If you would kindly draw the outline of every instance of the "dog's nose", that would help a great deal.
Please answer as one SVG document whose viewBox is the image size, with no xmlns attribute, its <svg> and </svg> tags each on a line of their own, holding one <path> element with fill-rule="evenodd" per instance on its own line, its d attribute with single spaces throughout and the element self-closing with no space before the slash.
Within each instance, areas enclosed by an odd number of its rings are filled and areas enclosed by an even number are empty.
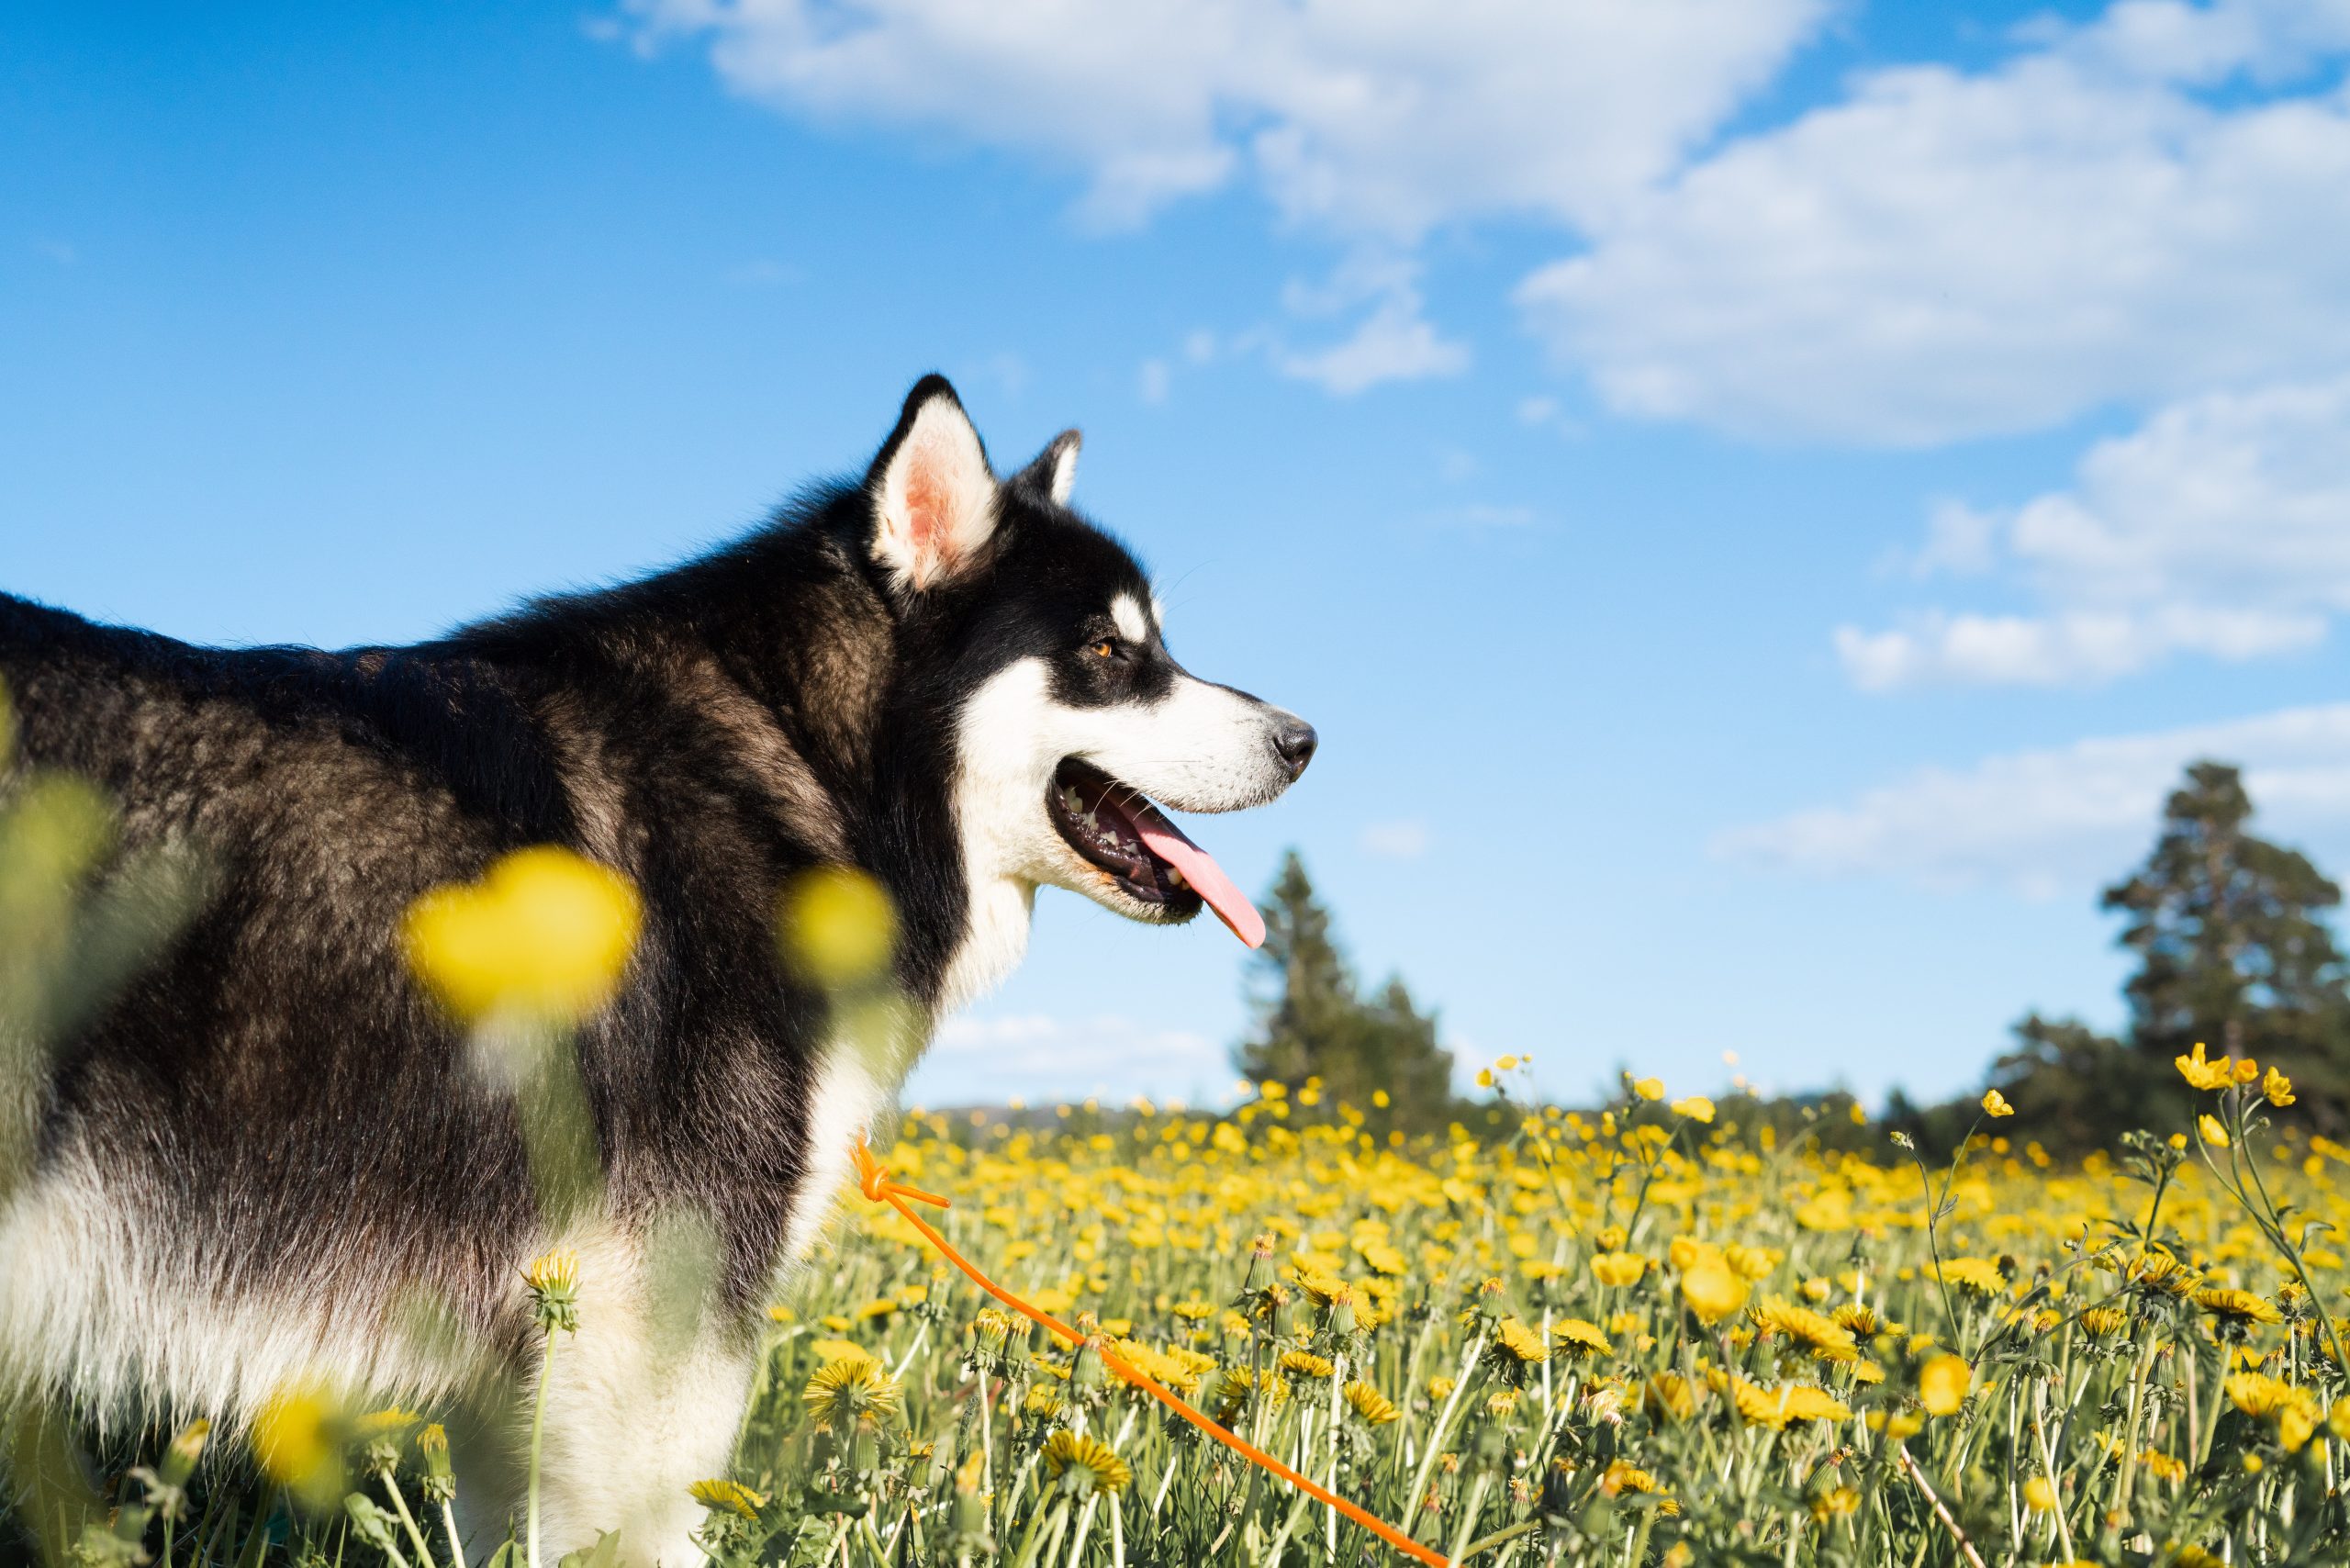
<svg viewBox="0 0 2350 1568">
<path fill-rule="evenodd" d="M 1292 717 L 1283 721 L 1275 731 L 1272 740 L 1273 749 L 1288 769 L 1292 779 L 1302 775 L 1315 754 L 1318 744 L 1318 736 L 1312 725 Z"/>
</svg>

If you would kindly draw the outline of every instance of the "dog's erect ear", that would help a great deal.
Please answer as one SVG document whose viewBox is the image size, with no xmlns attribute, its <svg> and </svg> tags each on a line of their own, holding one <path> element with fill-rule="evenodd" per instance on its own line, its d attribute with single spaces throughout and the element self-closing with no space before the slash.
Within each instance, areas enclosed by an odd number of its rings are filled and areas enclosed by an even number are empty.
<svg viewBox="0 0 2350 1568">
<path fill-rule="evenodd" d="M 1016 476 L 1015 481 L 1049 497 L 1054 503 L 1066 506 L 1072 489 L 1077 460 L 1082 441 L 1078 430 L 1069 429 L 1056 436 L 1032 463 Z"/>
<path fill-rule="evenodd" d="M 871 551 L 902 588 L 918 591 L 942 584 L 975 565 L 985 553 L 996 524 L 997 486 L 979 438 L 948 381 L 934 374 L 920 381 L 909 395 L 895 430 L 873 463 L 866 487 L 875 510 Z"/>
</svg>

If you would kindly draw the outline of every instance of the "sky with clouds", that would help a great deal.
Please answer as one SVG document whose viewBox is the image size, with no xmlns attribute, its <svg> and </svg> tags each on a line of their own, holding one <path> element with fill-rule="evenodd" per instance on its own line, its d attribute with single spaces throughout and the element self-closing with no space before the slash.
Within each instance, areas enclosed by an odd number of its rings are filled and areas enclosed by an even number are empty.
<svg viewBox="0 0 2350 1568">
<path fill-rule="evenodd" d="M 1530 1051 L 1548 1088 L 1579 1094 L 1625 1062 L 1705 1088 L 1731 1050 L 1758 1081 L 1942 1092 L 1968 1082 L 2028 1007 L 2116 1022 L 2119 963 L 2094 893 L 2143 847 L 2166 786 L 2197 756 L 2242 761 L 2271 829 L 2350 868 L 2350 2 L 2288 0 L 1919 6 L 1846 0 L 1477 0 L 1367 6 L 1335 0 L 629 0 L 487 6 L 14 7 L 0 32 L 0 586 L 196 640 L 345 644 L 420 637 L 532 592 L 645 570 L 727 534 L 811 476 L 860 468 L 921 371 L 949 373 L 1006 467 L 1073 422 L 1088 434 L 1076 498 L 1153 564 L 1179 656 L 1306 713 L 1326 737 L 1313 773 L 1274 809 L 1196 826 L 1245 887 L 1301 848 L 1367 978 L 1404 972 L 1467 1060 Z M 944 1028 L 913 1099 L 1217 1094 L 1245 1016 L 1240 951 L 1216 925 L 1149 932 L 1048 892 L 1027 965 L 1003 992 Z"/>
</svg>

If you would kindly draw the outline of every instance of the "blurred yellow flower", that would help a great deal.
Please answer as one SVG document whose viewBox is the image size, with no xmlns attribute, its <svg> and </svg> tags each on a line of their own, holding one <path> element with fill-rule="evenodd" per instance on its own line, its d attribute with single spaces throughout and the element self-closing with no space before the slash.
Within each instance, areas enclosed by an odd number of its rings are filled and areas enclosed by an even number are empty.
<svg viewBox="0 0 2350 1568">
<path fill-rule="evenodd" d="M 1673 1103 L 1671 1108 L 1674 1114 L 1702 1124 L 1711 1124 L 1715 1119 L 1716 1108 L 1712 1101 L 1705 1096 L 1691 1096 Z"/>
<path fill-rule="evenodd" d="M 1710 1327 L 1738 1312 L 1747 1301 L 1751 1287 L 1746 1280 L 1720 1263 L 1702 1262 L 1682 1274 L 1681 1288 L 1684 1299 L 1701 1323 Z"/>
<path fill-rule="evenodd" d="M 1919 1394 L 1920 1402 L 1926 1410 L 1936 1416 L 1949 1416 L 1962 1408 L 1971 1387 L 1972 1374 L 1968 1363 L 1958 1356 L 1945 1353 L 1932 1357 L 1919 1372 Z"/>
<path fill-rule="evenodd" d="M 575 1023 L 609 1001 L 634 946 L 643 916 L 635 889 L 617 872 L 562 847 L 547 846 L 518 850 L 498 859 L 479 883 L 439 887 L 418 899 L 407 913 L 401 937 L 408 962 L 429 989 L 456 1015 L 471 1023 L 497 1014 L 550 1023 Z"/>
<path fill-rule="evenodd" d="M 2054 1487 L 2044 1475 L 2035 1474 L 2026 1481 L 2023 1490 L 2025 1504 L 2031 1511 L 2038 1513 L 2053 1513 L 2059 1506 L 2058 1495 Z"/>
<path fill-rule="evenodd" d="M 1594 1276 L 1603 1284 L 1622 1287 L 1637 1283 L 1646 1271 L 1648 1259 L 1639 1254 L 1617 1251 L 1601 1253 L 1593 1258 L 1591 1266 Z"/>
<path fill-rule="evenodd" d="M 2204 1142 L 2217 1148 L 2224 1148 L 2230 1146 L 2229 1136 L 2221 1123 L 2210 1114 L 2202 1114 L 2198 1120 L 2198 1128 Z"/>
<path fill-rule="evenodd" d="M 1662 1100 L 1665 1093 L 1665 1086 L 1661 1079 L 1650 1077 L 1636 1080 L 1632 1086 L 1634 1092 L 1643 1101 L 1653 1102 Z"/>
<path fill-rule="evenodd" d="M 783 957 L 793 971 L 829 990 L 858 986 L 884 971 L 895 950 L 898 918 L 890 896 L 875 878 L 861 869 L 845 866 L 826 866 L 802 872 L 787 884 L 779 904 L 778 928 Z"/>
</svg>

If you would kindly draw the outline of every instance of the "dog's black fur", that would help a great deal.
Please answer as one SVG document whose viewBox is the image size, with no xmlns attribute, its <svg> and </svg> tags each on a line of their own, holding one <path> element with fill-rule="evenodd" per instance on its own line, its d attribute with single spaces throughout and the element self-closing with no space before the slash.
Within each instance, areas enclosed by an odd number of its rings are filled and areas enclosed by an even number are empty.
<svg viewBox="0 0 2350 1568">
<path fill-rule="evenodd" d="M 806 1103 L 826 1002 L 776 962 L 775 907 L 788 879 L 817 863 L 853 863 L 878 876 L 902 913 L 897 978 L 915 1002 L 933 1003 L 965 918 L 966 892 L 948 789 L 957 700 L 1013 658 L 1043 656 L 1065 701 L 1102 700 L 1165 679 L 1164 651 L 1112 673 L 1080 658 L 1070 630 L 1118 590 L 1148 598 L 1145 574 L 1119 544 L 1052 500 L 1042 467 L 1008 481 L 984 567 L 924 593 L 905 592 L 873 558 L 871 481 L 814 490 L 749 536 L 673 570 L 607 590 L 554 597 L 422 645 L 342 650 L 199 648 L 0 595 L 0 666 L 21 726 L 17 769 L 68 769 L 99 783 L 121 804 L 128 845 L 192 845 L 216 869 L 209 902 L 104 1014 L 63 1043 L 39 1115 L 42 1148 L 89 1139 L 161 1182 L 229 1282 L 375 1290 L 387 1260 L 458 1308 L 485 1337 L 511 1338 L 516 1294 L 504 1261 L 528 1245 L 538 1220 L 512 1103 L 461 1068 L 462 1036 L 407 973 L 397 935 L 408 904 L 431 886 L 476 879 L 498 854 L 527 844 L 562 844 L 626 872 L 644 897 L 643 932 L 619 999 L 582 1033 L 578 1056 L 613 1208 L 623 1215 L 687 1202 L 716 1225 L 727 1301 L 744 1322 L 775 1272 L 788 1203 L 808 1164 Z M 952 391 L 934 376 L 916 387 L 873 469 L 878 475 L 925 398 Z"/>
</svg>

